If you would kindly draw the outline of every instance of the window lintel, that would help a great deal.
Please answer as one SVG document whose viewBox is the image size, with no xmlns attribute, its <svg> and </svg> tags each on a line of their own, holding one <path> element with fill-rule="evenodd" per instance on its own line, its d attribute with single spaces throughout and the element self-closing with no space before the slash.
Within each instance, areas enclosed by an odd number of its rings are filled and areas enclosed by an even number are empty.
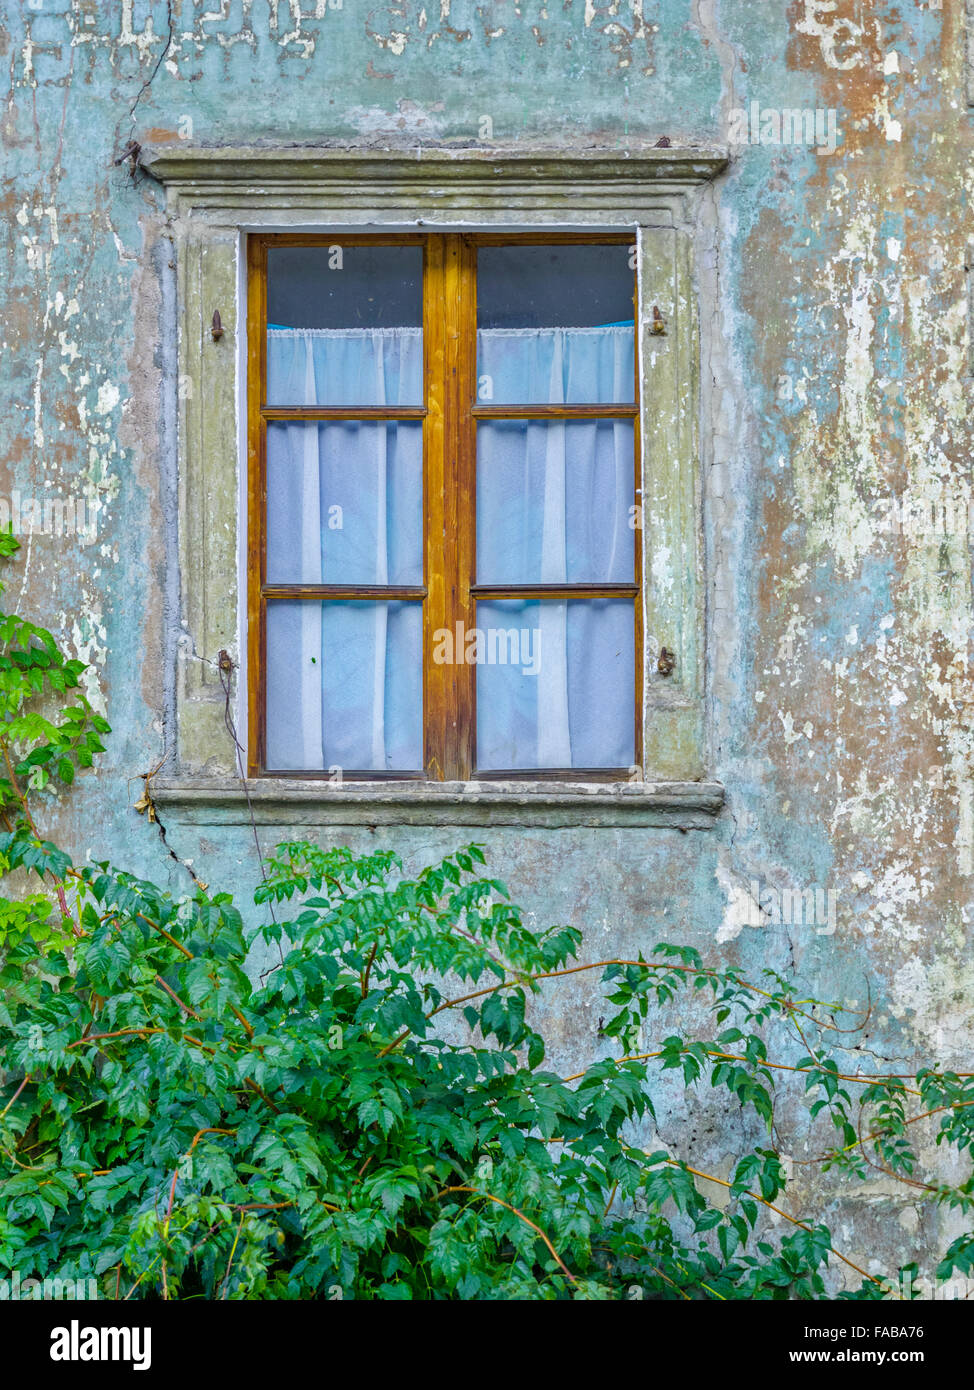
<svg viewBox="0 0 974 1390">
<path fill-rule="evenodd" d="M 619 210 L 629 225 L 662 200 L 714 179 L 729 163 L 727 150 L 714 146 L 638 146 L 625 149 L 585 149 L 419 146 L 398 151 L 350 146 L 210 147 L 182 143 L 143 147 L 138 165 L 165 185 L 180 212 L 209 215 L 243 204 L 256 213 L 294 200 L 340 198 L 346 206 L 450 207 L 451 201 L 462 205 L 481 204 L 494 211 L 512 197 L 512 210 L 522 216 L 532 210 L 553 205 L 568 212 L 595 208 Z"/>
<path fill-rule="evenodd" d="M 144 148 L 141 167 L 166 185 L 177 269 L 175 336 L 178 344 L 180 620 L 172 635 L 176 676 L 171 715 L 176 759 L 166 767 L 175 802 L 195 783 L 202 792 L 236 773 L 235 757 L 224 727 L 225 696 L 215 661 L 221 648 L 242 664 L 238 685 L 245 690 L 248 677 L 239 608 L 241 479 L 244 475 L 239 365 L 244 347 L 240 269 L 245 234 L 251 230 L 380 230 L 383 226 L 448 227 L 639 229 L 640 332 L 644 335 L 642 448 L 644 504 L 654 551 L 646 554 L 644 705 L 648 734 L 640 774 L 656 787 L 708 788 L 700 483 L 698 308 L 693 266 L 693 195 L 728 165 L 727 151 L 712 147 L 562 150 L 433 147 L 396 151 L 350 147 L 218 148 L 184 144 Z M 436 801 L 429 815 L 483 814 L 488 824 L 523 811 L 525 823 L 549 823 L 539 809 L 545 791 L 535 783 L 526 802 L 516 787 L 483 789 L 477 813 L 467 793 L 448 804 Z M 610 824 L 681 824 L 637 796 L 603 808 Z M 337 824 L 353 803 L 345 796 L 338 805 L 323 805 L 323 814 Z M 695 814 L 710 823 L 720 809 L 708 792 Z M 584 816 L 596 814 L 592 785 L 576 794 Z M 360 795 L 386 797 L 390 790 L 370 782 Z M 657 669 L 657 656 L 664 645 L 676 662 Z M 214 309 L 222 315 L 220 338 L 210 332 Z M 575 791 L 563 786 L 550 794 L 570 798 Z M 307 787 L 295 797 L 301 804 L 314 789 Z"/>
</svg>

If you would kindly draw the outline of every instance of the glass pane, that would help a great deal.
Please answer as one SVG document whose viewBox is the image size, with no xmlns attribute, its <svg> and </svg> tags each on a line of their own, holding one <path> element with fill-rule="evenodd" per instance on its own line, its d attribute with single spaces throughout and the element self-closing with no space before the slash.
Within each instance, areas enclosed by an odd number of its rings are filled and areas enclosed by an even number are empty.
<svg viewBox="0 0 974 1390">
<path fill-rule="evenodd" d="M 267 309 L 267 403 L 273 405 L 421 405 L 423 400 L 422 361 L 422 248 L 418 246 L 380 247 L 336 244 L 329 246 L 271 248 L 268 252 Z"/>
<path fill-rule="evenodd" d="M 384 584 L 410 585 L 423 583 L 422 526 L 422 423 L 337 421 L 324 423 L 270 422 L 267 427 L 267 577 L 269 583 Z"/>
<path fill-rule="evenodd" d="M 566 422 L 510 421 L 477 424 L 477 582 L 507 584 L 577 582 L 634 582 L 634 431 L 631 421 L 583 421 Z"/>
<path fill-rule="evenodd" d="M 422 766 L 422 606 L 420 602 L 274 601 L 267 605 L 266 739 L 268 767 L 272 770 L 419 770 Z"/>
<path fill-rule="evenodd" d="M 623 403 L 634 401 L 634 276 L 628 245 L 488 246 L 478 250 L 477 288 L 478 306 L 478 403 L 572 404 Z"/>
<path fill-rule="evenodd" d="M 582 601 L 528 600 L 480 601 L 477 605 L 477 637 L 464 636 L 467 659 L 477 661 L 477 765 L 480 770 L 567 768 L 628 768 L 634 760 L 634 606 L 631 600 L 599 599 Z"/>
</svg>

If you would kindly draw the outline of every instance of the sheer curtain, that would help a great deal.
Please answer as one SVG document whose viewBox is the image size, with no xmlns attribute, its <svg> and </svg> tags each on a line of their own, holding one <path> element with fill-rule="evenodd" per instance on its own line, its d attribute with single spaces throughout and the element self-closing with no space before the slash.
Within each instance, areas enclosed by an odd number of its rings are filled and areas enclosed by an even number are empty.
<svg viewBox="0 0 974 1390">
<path fill-rule="evenodd" d="M 388 603 L 330 603 L 273 601 L 268 607 L 267 764 L 282 770 L 331 768 L 414 770 L 422 765 L 421 709 L 422 679 L 420 606 Z M 267 427 L 267 576 L 270 583 L 421 584 L 422 428 L 376 422 L 274 423 Z M 413 404 L 422 398 L 422 330 L 405 328 L 392 330 L 272 330 L 268 332 L 267 399 L 278 405 Z"/>
<path fill-rule="evenodd" d="M 478 581 L 486 583 L 632 582 L 634 534 L 628 522 L 633 498 L 633 428 L 629 421 L 520 422 L 478 427 Z M 536 635 L 538 675 L 533 679 L 511 664 L 478 667 L 478 766 L 487 769 L 630 765 L 633 758 L 632 606 L 628 603 L 548 601 L 479 606 L 478 626 L 514 626 Z M 478 333 L 478 379 L 495 402 L 570 404 L 631 401 L 634 382 L 633 327 L 622 325 L 596 328 L 494 329 Z"/>
<path fill-rule="evenodd" d="M 422 628 L 420 603 L 273 601 L 268 606 L 267 701 L 268 766 L 286 770 L 328 767 L 414 770 L 422 765 Z M 625 766 L 633 760 L 633 638 L 631 601 L 517 601 L 478 604 L 478 629 L 506 631 L 511 641 L 486 647 L 487 662 L 478 667 L 478 765 L 482 768 Z M 478 580 L 485 583 L 632 582 L 633 431 L 631 421 L 578 422 L 493 422 L 478 429 Z M 267 426 L 268 581 L 272 582 L 371 584 L 422 583 L 422 444 L 419 424 L 287 422 Z M 317 330 L 271 329 L 268 333 L 268 402 L 291 405 L 416 404 L 422 399 L 422 334 L 420 328 Z M 490 329 L 478 332 L 478 374 L 483 402 L 568 403 L 631 400 L 634 373 L 632 325 L 600 328 Z M 507 653 L 505 662 L 491 664 L 490 651 Z"/>
</svg>

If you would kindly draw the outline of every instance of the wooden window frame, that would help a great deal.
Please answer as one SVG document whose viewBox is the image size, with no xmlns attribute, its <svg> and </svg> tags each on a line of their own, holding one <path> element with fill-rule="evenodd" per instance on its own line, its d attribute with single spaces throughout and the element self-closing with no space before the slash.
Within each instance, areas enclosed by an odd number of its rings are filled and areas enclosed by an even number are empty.
<svg viewBox="0 0 974 1390">
<path fill-rule="evenodd" d="M 247 240 L 247 452 L 248 456 L 247 527 L 249 776 L 321 780 L 328 769 L 280 770 L 266 765 L 267 606 L 269 601 L 421 601 L 423 606 L 423 770 L 342 769 L 342 780 L 357 781 L 625 781 L 643 755 L 643 609 L 642 544 L 634 544 L 634 575 L 631 583 L 481 584 L 476 581 L 476 434 L 478 421 L 627 419 L 633 422 L 633 506 L 641 502 L 639 311 L 637 271 L 633 266 L 634 377 L 631 403 L 478 405 L 476 348 L 477 316 L 476 257 L 480 246 L 634 244 L 632 234 L 580 231 L 547 233 L 447 232 L 379 234 L 255 233 Z M 477 664 L 433 662 L 435 633 L 475 628 L 477 600 L 580 600 L 600 598 L 631 599 L 634 611 L 633 764 L 623 767 L 482 770 L 476 767 Z M 423 584 L 419 586 L 267 583 L 266 439 L 269 422 L 330 420 L 421 421 L 423 436 Z M 423 254 L 423 404 L 419 406 L 272 406 L 265 401 L 267 324 L 267 255 L 272 246 L 421 246 Z"/>
<path fill-rule="evenodd" d="M 154 795 L 175 823 L 251 827 L 253 820 L 295 833 L 299 826 L 711 827 L 723 804 L 723 789 L 711 776 L 715 753 L 707 685 L 727 649 L 713 639 L 715 616 L 726 602 L 725 549 L 718 532 L 708 544 L 703 526 L 711 496 L 720 496 L 720 460 L 710 423 L 716 409 L 703 363 L 718 344 L 717 276 L 710 258 L 698 265 L 698 250 L 722 245 L 719 179 L 730 163 L 726 148 L 676 139 L 669 147 L 632 142 L 624 148 L 568 150 L 533 145 L 366 147 L 356 144 L 200 146 L 188 141 L 143 146 L 139 166 L 165 190 L 169 273 L 163 272 L 161 311 L 151 276 L 142 317 L 165 324 L 161 350 L 165 381 L 159 460 L 167 502 L 164 533 L 171 600 L 164 608 L 166 768 L 153 778 Z M 536 234 L 543 241 L 571 229 L 583 240 L 607 231 L 636 241 L 639 291 L 640 406 L 643 603 L 643 758 L 629 782 L 579 785 L 542 778 L 457 783 L 246 776 L 249 691 L 247 611 L 247 242 L 253 234 L 316 233 L 338 242 L 353 234 L 471 231 Z M 147 413 L 160 409 L 154 384 L 142 404 Z M 239 743 L 227 736 L 228 712 L 240 732 Z"/>
</svg>

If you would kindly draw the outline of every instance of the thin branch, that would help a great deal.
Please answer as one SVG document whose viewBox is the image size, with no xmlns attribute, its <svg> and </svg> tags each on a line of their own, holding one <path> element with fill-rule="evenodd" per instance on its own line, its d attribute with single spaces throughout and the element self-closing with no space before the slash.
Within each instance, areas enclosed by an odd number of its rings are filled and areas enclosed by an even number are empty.
<svg viewBox="0 0 974 1390">
<path fill-rule="evenodd" d="M 204 1134 L 215 1133 L 226 1135 L 235 1135 L 237 1130 L 215 1127 L 205 1127 L 196 1132 L 189 1148 L 183 1156 L 184 1160 L 191 1156 L 197 1143 Z M 178 1164 L 173 1173 L 165 1219 L 163 1225 L 163 1238 L 168 1242 L 168 1231 L 173 1207 L 176 1184 L 179 1173 Z M 168 1288 L 166 1263 L 164 1259 L 161 1268 L 163 1283 L 163 1299 L 168 1301 Z"/>
<path fill-rule="evenodd" d="M 614 965 L 651 970 L 673 971 L 684 974 L 720 979 L 720 973 L 710 968 L 678 965 L 670 962 L 642 961 L 617 958 L 608 958 L 602 960 L 552 971 L 514 976 L 510 979 L 441 1003 L 425 1016 L 428 1020 L 443 1011 L 507 988 L 589 971 Z M 852 1029 L 840 1029 L 836 1025 L 817 1019 L 791 1000 L 779 1000 L 783 1008 L 807 1018 L 819 1027 L 840 1032 L 856 1032 L 862 1025 Z M 776 998 L 772 993 L 745 980 L 733 980 L 735 985 L 769 999 Z M 377 1055 L 382 1058 L 395 1049 L 411 1035 L 412 1029 L 406 1029 L 398 1037 L 381 1049 Z M 834 1003 L 820 1006 L 832 1009 L 845 1007 Z M 815 1004 L 820 1001 L 807 1000 L 801 1002 Z"/>
<path fill-rule="evenodd" d="M 362 998 L 366 997 L 368 990 L 369 977 L 378 947 L 378 936 L 377 936 L 361 977 L 361 992 Z"/>
<path fill-rule="evenodd" d="M 127 1301 L 141 1282 L 151 1271 L 160 1256 L 157 1254 L 143 1272 L 137 1279 L 122 1301 Z"/>
<path fill-rule="evenodd" d="M 169 1029 L 154 1026 L 139 1028 L 127 1028 L 110 1032 L 89 1034 L 67 1045 L 68 1050 L 82 1046 L 90 1042 L 127 1036 L 143 1036 L 169 1034 Z M 200 1039 L 188 1034 L 183 1034 L 181 1040 L 188 1042 L 212 1054 L 216 1052 L 214 1048 L 203 1043 Z"/>
<path fill-rule="evenodd" d="M 12 788 L 21 805 L 27 823 L 35 838 L 40 841 L 41 837 L 31 814 L 25 793 L 21 791 L 14 772 L 9 753 L 9 747 L 6 738 L 0 738 L 0 745 Z M 74 936 L 82 935 L 80 927 L 76 925 L 68 907 L 62 879 L 52 873 L 62 915 L 62 923 L 68 923 Z"/>
<path fill-rule="evenodd" d="M 234 1256 L 246 1217 L 246 1210 L 241 1210 L 240 1219 L 237 1230 L 231 1249 L 229 1256 L 226 1270 L 222 1284 L 222 1290 L 221 1299 L 225 1302 L 228 1289 L 227 1286 Z"/>
<path fill-rule="evenodd" d="M 28 1072 L 24 1077 L 14 1094 L 0 1113 L 0 1120 L 4 1117 L 11 1108 L 31 1079 Z"/>
<path fill-rule="evenodd" d="M 159 974 L 156 974 L 155 980 L 171 997 L 187 1015 L 200 1022 L 205 1022 L 205 1019 L 181 999 Z"/>
<path fill-rule="evenodd" d="M 29 828 L 37 840 L 42 840 L 30 812 L 25 794 L 21 790 L 13 769 L 10 757 L 8 744 L 6 738 L 0 738 L 0 744 L 12 789 L 20 803 Z"/>
<path fill-rule="evenodd" d="M 765 1059 L 757 1060 L 734 1054 L 719 1049 L 703 1048 L 705 1054 L 723 1060 L 734 1060 L 747 1063 L 757 1068 L 762 1067 L 777 1070 L 782 1070 L 808 1076 L 814 1075 L 809 1068 L 802 1068 Z M 838 1080 L 862 1084 L 871 1085 L 890 1079 L 890 1074 L 857 1075 L 834 1072 L 826 1073 Z M 604 1060 L 617 1065 L 630 1061 L 638 1061 L 658 1059 L 665 1054 L 661 1051 L 627 1055 L 620 1058 L 608 1058 Z M 562 1084 L 583 1078 L 588 1072 L 582 1071 L 559 1079 Z M 923 1094 L 919 1091 L 905 1086 L 904 1093 L 918 1095 Z M 891 1079 L 902 1079 L 896 1075 Z"/>
<path fill-rule="evenodd" d="M 162 936 L 188 959 L 193 961 L 195 958 L 194 954 L 187 948 L 156 923 L 149 918 L 142 912 L 136 912 L 135 917 L 143 921 Z"/>
<path fill-rule="evenodd" d="M 467 1192 L 491 1201 L 510 1211 L 518 1217 L 537 1234 L 547 1247 L 558 1265 L 569 1280 L 577 1286 L 578 1281 L 561 1259 L 547 1235 L 532 1221 L 514 1206 L 491 1194 L 467 1185 L 457 1185 L 443 1188 L 437 1194 L 437 1199 L 454 1192 Z"/>
<path fill-rule="evenodd" d="M 754 1199 L 792 1224 L 811 1234 L 815 1234 L 812 1227 L 794 1217 L 773 1203 L 753 1191 L 748 1191 L 739 1195 L 745 1195 Z M 700 1171 L 677 1159 L 666 1158 L 667 1163 L 681 1168 L 694 1175 L 729 1189 L 733 1187 L 732 1183 L 722 1178 Z M 828 1248 L 836 1257 L 865 1278 L 885 1289 L 886 1285 L 884 1281 L 864 1270 L 830 1244 Z"/>
<path fill-rule="evenodd" d="M 804 1159 L 791 1159 L 795 1165 L 809 1165 L 833 1160 L 840 1155 L 858 1146 L 860 1142 L 865 1143 L 883 1136 L 884 1130 L 877 1130 L 840 1148 L 827 1151 L 823 1154 Z M 974 1099 L 945 1104 L 904 1119 L 903 1124 L 909 1125 L 947 1110 L 959 1109 L 974 1105 Z"/>
</svg>

